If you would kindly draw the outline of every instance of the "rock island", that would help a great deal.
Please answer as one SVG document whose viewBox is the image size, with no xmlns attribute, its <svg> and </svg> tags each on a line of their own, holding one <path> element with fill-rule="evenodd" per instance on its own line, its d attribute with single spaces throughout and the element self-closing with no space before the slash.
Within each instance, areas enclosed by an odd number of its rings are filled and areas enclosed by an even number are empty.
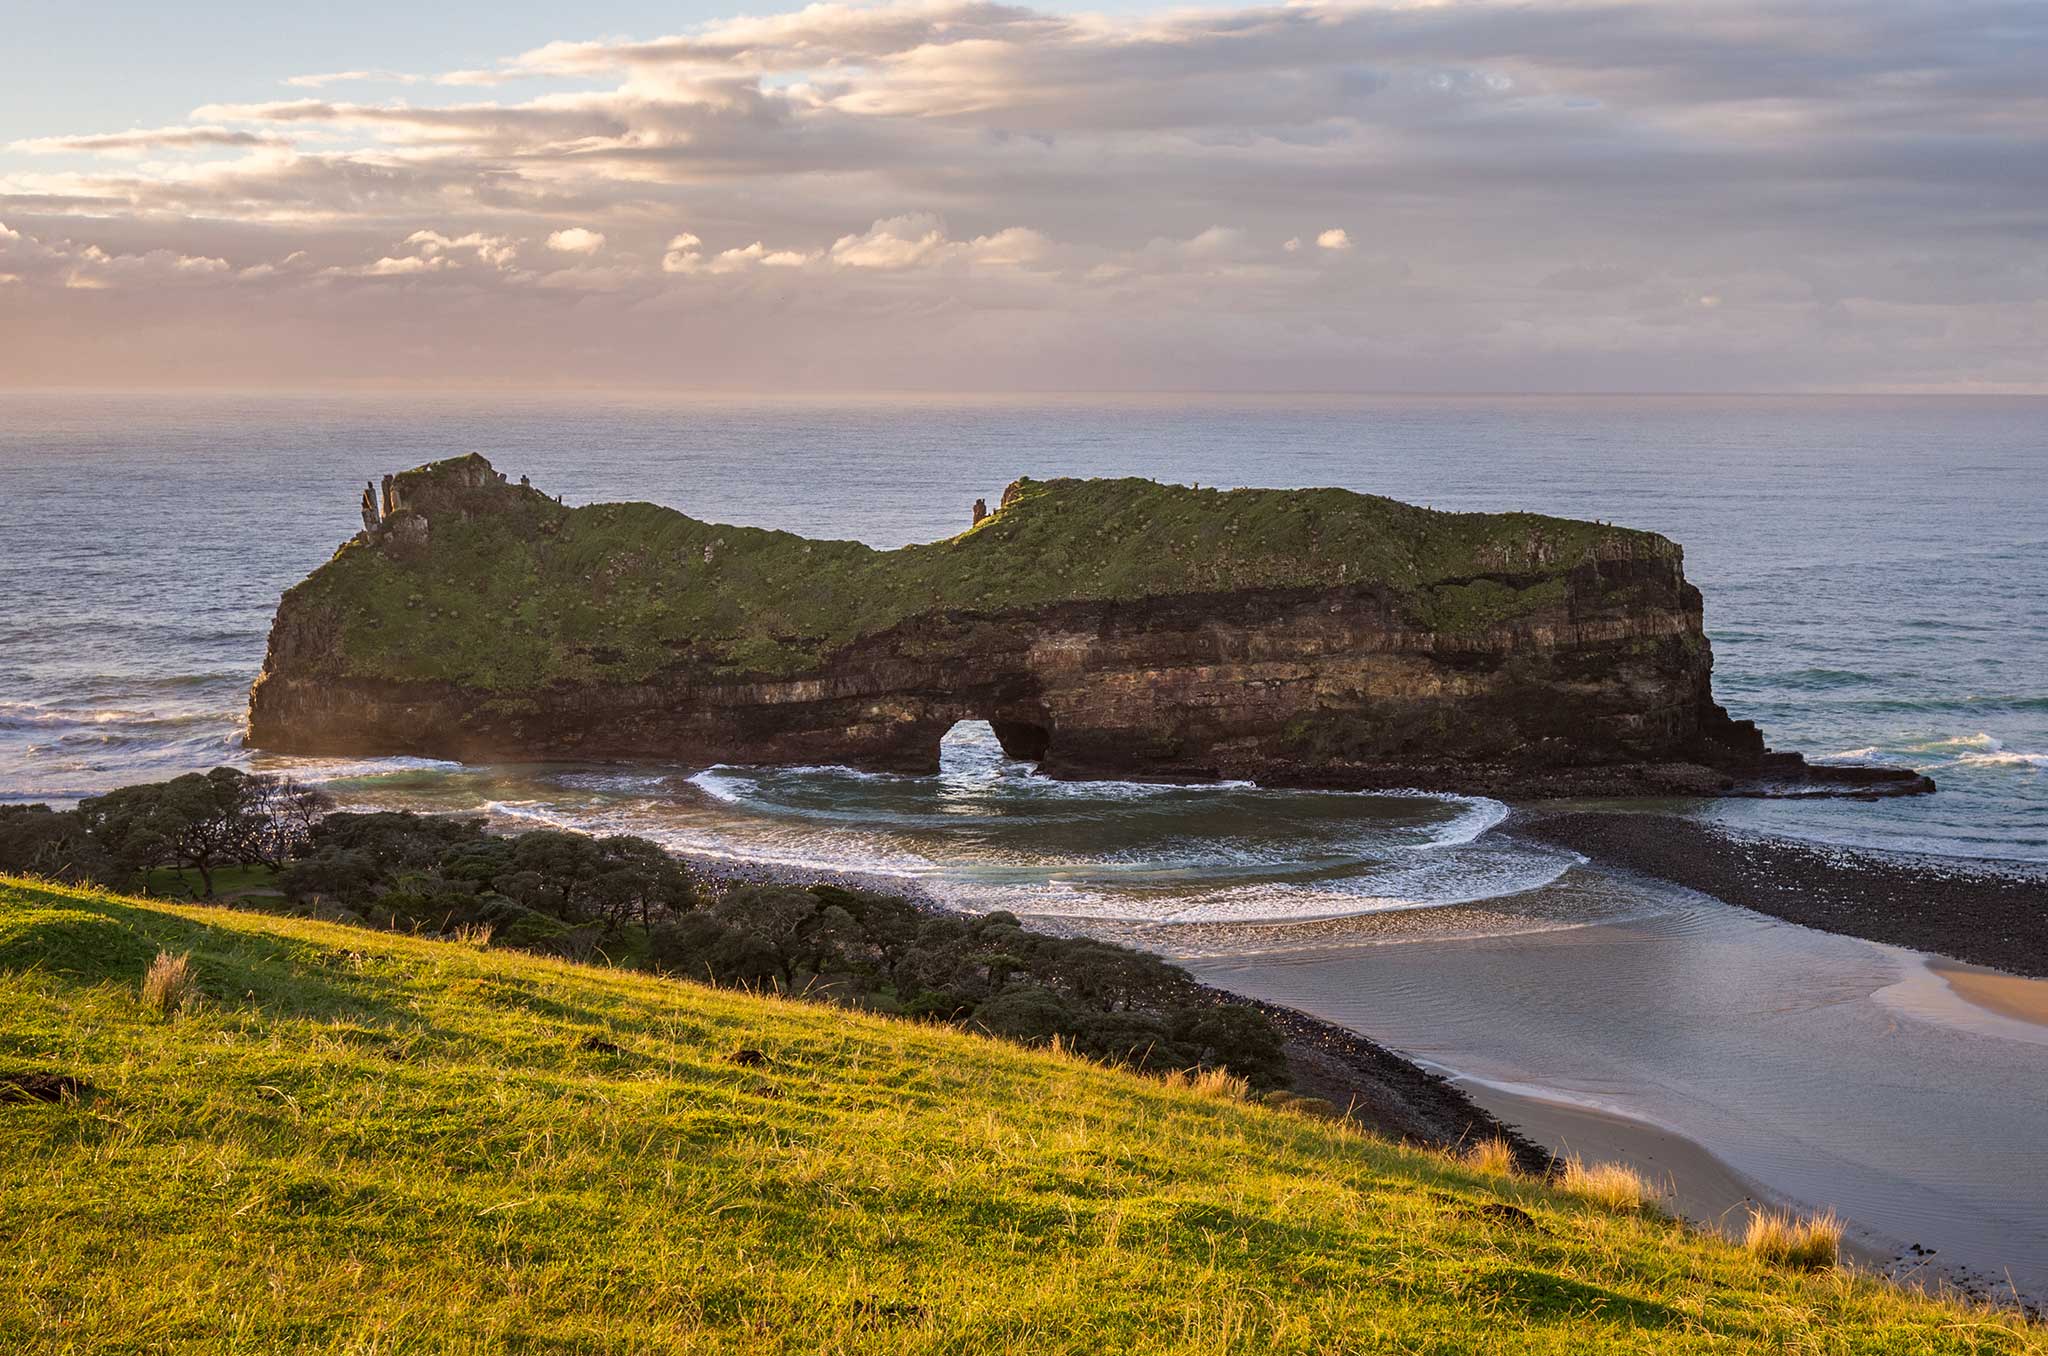
<svg viewBox="0 0 2048 1356">
<path fill-rule="evenodd" d="M 1006 751 L 1056 776 L 1545 794 L 1907 792 L 1933 789 L 1914 773 L 1816 767 L 1779 752 L 1713 701 L 1701 593 L 1684 579 L 1682 548 L 1657 533 L 1525 513 L 1451 514 L 1343 490 L 1195 489 L 1140 480 L 1018 480 L 959 537 L 895 550 L 707 522 L 646 502 L 568 507 L 474 454 L 401 473 L 364 493 L 364 530 L 282 599 L 251 701 L 249 742 L 280 752 L 431 755 L 477 761 L 574 759 L 841 765 L 910 774 L 937 771 L 941 739 L 958 720 L 988 720 Z"/>
</svg>

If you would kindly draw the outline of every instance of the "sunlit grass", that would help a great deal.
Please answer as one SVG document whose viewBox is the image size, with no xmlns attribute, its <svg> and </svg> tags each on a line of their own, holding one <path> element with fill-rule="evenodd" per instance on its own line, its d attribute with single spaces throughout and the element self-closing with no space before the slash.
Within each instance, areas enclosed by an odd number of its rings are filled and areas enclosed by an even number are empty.
<svg viewBox="0 0 2048 1356">
<path fill-rule="evenodd" d="M 1891 1352 L 2028 1350 L 2041 1334 L 2008 1316 L 1933 1301 L 1845 1273 L 1795 1271 L 1645 1210 L 1623 1209 L 1380 1140 L 1347 1123 L 1263 1107 L 1221 1074 L 1153 1079 L 941 1028 L 509 952 L 291 919 L 0 882 L 0 1071 L 76 1075 L 90 1090 L 75 1100 L 0 1105 L 0 1352 L 956 1352 Z M 145 973 L 162 953 L 185 957 L 202 1001 L 166 1023 L 136 999 Z"/>
</svg>

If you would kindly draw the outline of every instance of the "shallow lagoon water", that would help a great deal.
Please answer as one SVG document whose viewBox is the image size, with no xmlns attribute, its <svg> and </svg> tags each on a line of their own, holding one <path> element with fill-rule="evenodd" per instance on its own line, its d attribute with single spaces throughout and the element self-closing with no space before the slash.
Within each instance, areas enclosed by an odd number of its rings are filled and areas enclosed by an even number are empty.
<svg viewBox="0 0 2048 1356">
<path fill-rule="evenodd" d="M 1493 1091 L 1558 1100 L 1678 1131 L 1780 1199 L 1847 1215 L 1873 1249 L 1895 1254 L 1913 1243 L 2036 1298 L 2048 1293 L 2048 1143 L 2040 1132 L 2048 1100 L 2048 1029 L 1964 1003 L 1916 953 L 1796 927 L 1683 890 L 1614 877 L 1586 866 L 1525 901 L 1494 901 L 1501 913 L 1532 910 L 1529 930 L 1494 925 L 1490 935 L 1387 934 L 1364 918 L 1299 941 L 1282 929 L 1220 945 L 1191 931 L 1166 945 L 1208 981 L 1352 1027 L 1460 1076 L 1476 1099 L 1512 1116 L 1516 1108 Z"/>
</svg>

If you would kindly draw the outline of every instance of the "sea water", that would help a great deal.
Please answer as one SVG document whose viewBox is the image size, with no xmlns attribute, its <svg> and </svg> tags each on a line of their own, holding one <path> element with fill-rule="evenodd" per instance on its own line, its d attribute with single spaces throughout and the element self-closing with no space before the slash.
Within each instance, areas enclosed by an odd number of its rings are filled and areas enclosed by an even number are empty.
<svg viewBox="0 0 2048 1356">
<path fill-rule="evenodd" d="M 353 532 L 363 482 L 430 459 L 476 450 L 572 503 L 647 498 L 705 518 L 894 546 L 953 534 L 1013 477 L 1132 475 L 1212 485 L 1340 486 L 1455 510 L 1534 510 L 1658 530 L 1686 546 L 1688 575 L 1705 591 L 1718 694 L 1736 715 L 1757 719 L 1774 743 L 1829 760 L 1914 766 L 1937 778 L 1940 795 L 1888 803 L 1712 804 L 1695 810 L 1775 832 L 1948 854 L 2048 860 L 2048 401 L 2019 399 L 1673 398 L 1562 399 L 561 400 L 509 397 L 49 395 L 0 395 L 0 799 L 65 801 L 125 783 L 224 762 L 264 761 L 239 745 L 246 703 L 277 597 Z M 1292 863 L 1326 878 L 1346 857 L 1400 846 L 1422 808 L 1381 798 L 1310 799 L 1245 791 L 1080 794 L 975 766 L 954 794 L 836 774 L 667 776 L 655 801 L 688 800 L 693 845 L 731 834 L 735 851 L 901 863 L 989 851 L 990 863 L 1018 867 L 1038 855 L 1216 875 L 1240 857 L 1250 880 Z M 530 809 L 586 813 L 609 799 L 601 777 L 517 773 Z M 470 770 L 374 762 L 310 773 L 398 774 L 415 800 L 443 778 L 458 802 L 498 800 Z M 1370 906 L 1406 891 L 1425 901 L 1468 894 L 1438 862 L 1418 880 L 1408 864 L 1351 892 Z M 1483 889 L 1517 887 L 1539 868 L 1505 870 L 1483 851 L 1453 854 Z M 1472 822 L 1468 803 L 1444 802 L 1436 815 L 1450 839 Z M 614 809 L 649 827 L 648 807 L 627 782 Z M 942 797 L 906 824 L 883 800 Z M 1330 826 L 1356 817 L 1371 829 L 1356 845 Z"/>
</svg>

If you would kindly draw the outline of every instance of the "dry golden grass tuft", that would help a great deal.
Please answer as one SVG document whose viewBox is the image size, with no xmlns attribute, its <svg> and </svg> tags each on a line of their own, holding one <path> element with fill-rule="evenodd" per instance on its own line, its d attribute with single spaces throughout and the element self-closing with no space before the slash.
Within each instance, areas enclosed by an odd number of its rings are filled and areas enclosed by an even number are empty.
<svg viewBox="0 0 2048 1356">
<path fill-rule="evenodd" d="M 1496 1137 L 1472 1143 L 1463 1150 L 1460 1159 L 1465 1166 L 1484 1172 L 1505 1175 L 1515 1175 L 1518 1171 L 1518 1163 L 1513 1149 L 1504 1138 Z"/>
<path fill-rule="evenodd" d="M 1247 1080 L 1220 1068 L 1194 1071 L 1173 1070 L 1164 1075 L 1164 1082 L 1170 1087 L 1187 1089 L 1199 1095 L 1222 1101 L 1243 1102 L 1250 1097 L 1250 1086 Z"/>
<path fill-rule="evenodd" d="M 1559 1184 L 1564 1191 L 1616 1210 L 1630 1211 L 1639 1210 L 1653 1201 L 1656 1194 L 1647 1180 L 1635 1169 L 1625 1164 L 1614 1162 L 1590 1164 L 1575 1156 L 1565 1160 Z"/>
<path fill-rule="evenodd" d="M 1752 1211 L 1744 1237 L 1744 1246 L 1761 1260 L 1804 1270 L 1825 1270 L 1837 1264 L 1844 1227 L 1832 1212 L 1804 1219 L 1796 1218 L 1786 1213 L 1769 1211 Z"/>
<path fill-rule="evenodd" d="M 460 925 L 452 935 L 452 939 L 459 944 L 481 950 L 489 947 L 494 931 L 494 925 L 489 923 Z"/>
<path fill-rule="evenodd" d="M 197 978 L 189 953 L 174 954 L 160 950 L 146 972 L 141 984 L 141 1000 L 144 1006 L 162 1019 L 169 1019 L 195 1005 L 199 997 Z"/>
</svg>

